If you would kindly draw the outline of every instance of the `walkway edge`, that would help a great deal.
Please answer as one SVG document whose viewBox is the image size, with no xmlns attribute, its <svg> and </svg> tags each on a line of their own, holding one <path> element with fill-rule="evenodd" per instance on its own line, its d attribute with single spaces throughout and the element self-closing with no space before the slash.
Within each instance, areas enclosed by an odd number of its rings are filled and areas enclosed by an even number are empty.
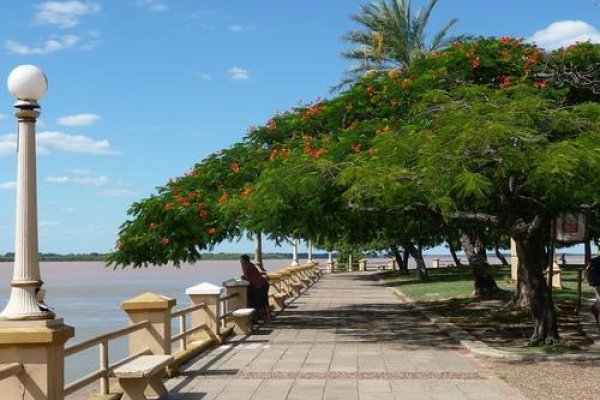
<svg viewBox="0 0 600 400">
<path fill-rule="evenodd" d="M 459 342 L 462 346 L 473 354 L 490 358 L 501 359 L 512 361 L 585 361 L 600 360 L 600 354 L 579 353 L 560 355 L 530 354 L 518 354 L 508 351 L 498 349 L 483 342 L 453 323 L 445 321 L 442 317 L 424 309 L 414 300 L 396 288 L 390 288 L 397 297 L 406 303 L 412 306 L 414 310 L 422 314 L 431 322 L 435 324 L 438 328 L 451 337 Z M 593 347 L 600 346 L 595 337 Z"/>
</svg>

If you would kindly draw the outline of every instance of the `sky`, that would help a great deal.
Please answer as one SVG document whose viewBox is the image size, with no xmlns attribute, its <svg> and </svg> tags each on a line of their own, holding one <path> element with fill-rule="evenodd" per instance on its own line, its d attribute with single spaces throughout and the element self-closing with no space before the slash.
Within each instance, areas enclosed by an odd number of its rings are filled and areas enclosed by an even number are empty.
<svg viewBox="0 0 600 400">
<path fill-rule="evenodd" d="M 50 90 L 40 102 L 42 108 L 37 127 L 39 242 L 41 252 L 72 253 L 111 251 L 130 204 L 154 193 L 156 187 L 190 170 L 193 165 L 211 153 L 240 141 L 251 126 L 265 123 L 274 113 L 330 94 L 329 89 L 337 83 L 351 64 L 338 55 L 348 47 L 339 37 L 356 26 L 349 17 L 367 0 L 126 0 L 92 1 L 14 1 L 0 13 L 0 79 L 5 79 L 18 64 L 34 64 L 46 71 Z M 440 0 L 431 18 L 430 33 L 453 17 L 460 19 L 453 34 L 523 37 L 549 49 L 584 40 L 600 41 L 600 7 L 589 0 L 503 0 Z M 6 89 L 0 91 L 0 254 L 14 250 L 16 155 L 14 101 Z M 219 246 L 216 251 L 252 252 L 252 243 L 244 240 Z M 264 251 L 288 251 L 266 243 Z M 415 10 L 427 2 L 413 0 Z"/>
</svg>

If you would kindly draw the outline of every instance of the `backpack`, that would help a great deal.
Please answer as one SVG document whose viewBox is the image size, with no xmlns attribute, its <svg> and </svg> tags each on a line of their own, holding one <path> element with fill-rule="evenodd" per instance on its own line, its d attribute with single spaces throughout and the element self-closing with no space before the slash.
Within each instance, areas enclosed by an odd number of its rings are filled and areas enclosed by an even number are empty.
<svg viewBox="0 0 600 400">
<path fill-rule="evenodd" d="M 587 280 L 589 285 L 593 287 L 600 286 L 600 257 L 594 257 L 590 262 L 589 266 L 586 269 Z"/>
</svg>

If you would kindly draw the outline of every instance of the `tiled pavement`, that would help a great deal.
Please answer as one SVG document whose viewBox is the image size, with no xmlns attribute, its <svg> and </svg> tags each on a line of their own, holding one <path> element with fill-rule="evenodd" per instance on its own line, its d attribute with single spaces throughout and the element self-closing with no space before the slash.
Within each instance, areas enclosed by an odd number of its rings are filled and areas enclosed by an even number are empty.
<svg viewBox="0 0 600 400">
<path fill-rule="evenodd" d="M 172 400 L 293 400 L 355 400 L 420 399 L 453 400 L 457 399 L 485 400 L 526 399 L 521 394 L 504 383 L 435 327 L 402 303 L 391 291 L 375 280 L 372 273 L 359 273 L 326 275 L 276 317 L 272 325 L 255 330 L 252 335 L 232 341 L 196 359 L 182 370 L 181 375 L 166 382 Z"/>
</svg>

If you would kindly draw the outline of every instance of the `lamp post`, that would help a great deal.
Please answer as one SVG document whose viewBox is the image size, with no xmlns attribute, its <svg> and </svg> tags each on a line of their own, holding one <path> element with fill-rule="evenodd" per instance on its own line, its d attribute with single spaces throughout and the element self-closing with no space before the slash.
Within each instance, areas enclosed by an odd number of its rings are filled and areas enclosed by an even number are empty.
<svg viewBox="0 0 600 400">
<path fill-rule="evenodd" d="M 36 165 L 35 128 L 36 120 L 39 115 L 39 107 L 38 100 L 43 97 L 47 89 L 47 79 L 43 71 L 36 66 L 28 65 L 20 65 L 10 72 L 7 82 L 9 91 L 17 100 L 14 105 L 18 124 L 18 139 L 17 156 L 18 160 L 17 175 L 17 189 L 15 247 L 15 259 L 11 284 L 12 288 L 9 302 L 0 315 L 0 318 L 10 320 L 27 320 L 54 319 L 54 314 L 50 311 L 40 308 L 36 296 L 43 283 L 41 279 L 38 256 L 37 202 L 36 187 Z"/>
<path fill-rule="evenodd" d="M 308 252 L 307 263 L 309 264 L 313 264 L 312 244 L 312 240 L 308 240 Z"/>
<path fill-rule="evenodd" d="M 300 265 L 298 257 L 298 244 L 299 240 L 297 239 L 293 239 L 293 259 L 291 265 L 292 266 L 298 266 Z"/>
</svg>

